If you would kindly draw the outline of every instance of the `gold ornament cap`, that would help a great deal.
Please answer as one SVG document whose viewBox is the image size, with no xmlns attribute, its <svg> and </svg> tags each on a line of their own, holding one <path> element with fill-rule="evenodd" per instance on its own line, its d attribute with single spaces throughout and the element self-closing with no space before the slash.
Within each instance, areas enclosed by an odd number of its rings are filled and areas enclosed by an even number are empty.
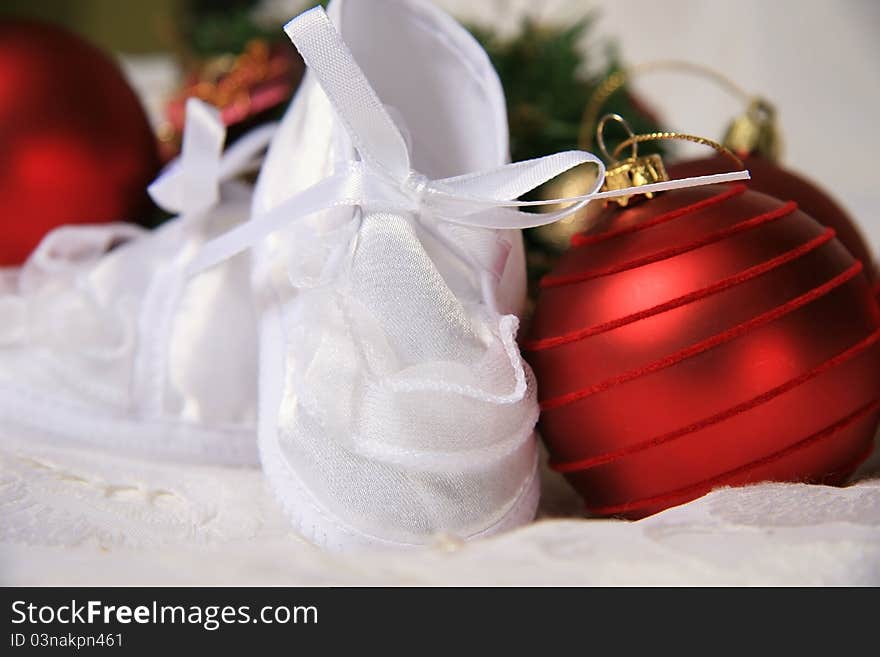
<svg viewBox="0 0 880 657">
<path fill-rule="evenodd" d="M 606 171 L 602 191 L 614 191 L 627 188 L 640 186 L 669 180 L 662 158 L 657 154 L 638 156 L 638 143 L 635 139 L 635 135 L 626 121 L 618 114 L 607 114 L 597 124 L 596 137 L 597 143 L 605 158 L 610 163 Z M 629 158 L 622 160 L 617 160 L 618 150 L 612 155 L 608 153 L 604 140 L 604 128 L 609 119 L 619 122 L 629 135 L 629 141 L 633 151 Z M 627 195 L 612 199 L 624 208 L 635 195 Z M 638 195 L 649 199 L 654 197 L 653 191 Z"/>
<path fill-rule="evenodd" d="M 765 99 L 758 97 L 752 99 L 744 113 L 734 119 L 728 127 L 722 141 L 723 145 L 738 154 L 743 155 L 757 153 L 773 161 L 778 161 L 782 154 L 782 138 L 778 125 L 775 107 Z"/>
<path fill-rule="evenodd" d="M 601 191 L 611 191 L 640 186 L 669 180 L 662 158 L 657 153 L 645 156 L 628 158 L 611 166 L 606 170 L 604 183 Z M 627 206 L 632 196 L 628 195 L 612 199 L 623 207 Z M 649 199 L 654 197 L 654 192 L 647 192 L 641 195 Z"/>
</svg>

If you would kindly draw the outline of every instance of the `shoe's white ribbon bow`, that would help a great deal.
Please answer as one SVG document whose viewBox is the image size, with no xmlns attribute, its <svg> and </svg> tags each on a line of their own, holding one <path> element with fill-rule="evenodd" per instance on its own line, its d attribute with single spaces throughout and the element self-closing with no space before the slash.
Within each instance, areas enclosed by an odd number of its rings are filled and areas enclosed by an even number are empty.
<svg viewBox="0 0 880 657">
<path fill-rule="evenodd" d="M 0 345 L 14 345 L 27 341 L 45 343 L 51 338 L 64 341 L 64 336 L 37 334 L 35 327 L 64 327 L 79 322 L 86 326 L 80 333 L 93 335 L 96 348 L 83 350 L 86 355 L 113 358 L 126 348 L 132 339 L 130 322 L 119 309 L 103 309 L 86 280 L 80 280 L 79 273 L 98 261 L 115 244 L 137 238 L 146 232 L 134 224 L 114 223 L 60 227 L 47 234 L 24 265 L 18 278 L 17 293 L 0 295 L 0 314 L 4 319 L 0 328 Z M 201 225 L 197 217 L 202 217 L 221 200 L 221 184 L 256 168 L 278 125 L 268 124 L 249 132 L 224 151 L 226 129 L 217 110 L 196 98 L 187 101 L 185 128 L 181 155 L 169 165 L 148 189 L 155 202 L 168 211 L 180 214 L 191 226 Z M 72 286 L 63 303 L 51 303 L 40 298 L 40 290 L 44 283 L 63 277 Z M 100 344 L 102 340 L 119 346 L 109 348 Z"/>
<path fill-rule="evenodd" d="M 195 274 L 255 245 L 274 231 L 320 211 L 342 206 L 361 207 L 371 211 L 413 212 L 436 219 L 467 226 L 495 229 L 521 229 L 549 224 L 576 213 L 592 200 L 745 179 L 749 172 L 743 171 L 675 180 L 608 192 L 600 192 L 605 170 L 603 163 L 593 154 L 582 151 L 569 151 L 465 175 L 433 180 L 412 169 L 406 141 L 323 9 L 316 7 L 291 20 L 284 28 L 328 98 L 354 144 L 360 158 L 277 206 L 207 243 L 190 264 L 189 273 Z M 537 201 L 518 201 L 517 198 L 576 166 L 588 163 L 598 167 L 596 181 L 589 193 L 581 196 Z M 564 209 L 548 213 L 521 212 L 518 207 L 566 204 Z"/>
<path fill-rule="evenodd" d="M 159 206 L 170 212 L 185 216 L 201 214 L 216 205 L 220 200 L 222 184 L 249 171 L 257 170 L 262 159 L 261 155 L 269 143 L 277 127 L 274 122 L 248 132 L 223 152 L 226 128 L 217 109 L 195 98 L 189 98 L 186 104 L 185 125 L 181 153 L 148 188 L 150 195 Z"/>
</svg>

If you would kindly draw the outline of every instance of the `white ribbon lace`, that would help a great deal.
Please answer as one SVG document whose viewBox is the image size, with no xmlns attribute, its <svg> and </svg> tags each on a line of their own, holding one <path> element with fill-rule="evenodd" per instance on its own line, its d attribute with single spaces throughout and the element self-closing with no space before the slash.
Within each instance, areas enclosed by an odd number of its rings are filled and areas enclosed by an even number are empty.
<svg viewBox="0 0 880 657">
<path fill-rule="evenodd" d="M 220 190 L 222 183 L 259 168 L 262 152 L 268 145 L 278 125 L 274 123 L 267 124 L 248 132 L 223 152 L 223 148 L 226 137 L 226 131 L 219 110 L 195 98 L 190 98 L 186 105 L 186 120 L 181 155 L 147 188 L 154 201 L 164 209 L 184 217 L 199 216 L 220 202 Z"/>
<path fill-rule="evenodd" d="M 550 224 L 578 212 L 590 201 L 629 195 L 747 179 L 747 170 L 674 180 L 600 193 L 605 167 L 599 158 L 586 151 L 568 151 L 483 171 L 436 180 L 432 180 L 412 168 L 407 143 L 324 10 L 319 6 L 291 20 L 284 28 L 329 99 L 354 144 L 360 159 L 343 165 L 337 172 L 265 213 L 207 243 L 187 269 L 192 276 L 255 245 L 275 231 L 305 217 L 330 208 L 348 206 L 373 211 L 415 213 L 420 217 L 473 227 L 495 229 L 521 229 Z M 519 197 L 571 169 L 589 162 L 597 167 L 596 183 L 586 195 L 535 201 L 518 201 Z M 525 213 L 516 208 L 568 204 L 564 209 L 547 213 Z M 458 246 L 455 250 L 466 257 Z"/>
</svg>

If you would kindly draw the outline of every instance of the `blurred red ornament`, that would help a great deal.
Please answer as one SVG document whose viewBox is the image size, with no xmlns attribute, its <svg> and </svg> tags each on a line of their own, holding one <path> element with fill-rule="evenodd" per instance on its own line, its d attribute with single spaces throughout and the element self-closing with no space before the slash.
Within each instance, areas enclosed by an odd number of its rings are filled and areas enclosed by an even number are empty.
<svg viewBox="0 0 880 657">
<path fill-rule="evenodd" d="M 0 207 L 4 208 L 0 222 L 0 266 L 21 264 L 48 231 L 62 224 L 97 223 L 137 219 L 147 207 L 146 187 L 159 169 L 156 141 L 138 99 L 112 59 L 73 34 L 52 25 L 20 20 L 1 20 L 0 25 L 0 150 L 4 154 L 0 171 Z"/>
<path fill-rule="evenodd" d="M 873 281 L 877 278 L 876 268 L 870 248 L 853 219 L 832 197 L 809 180 L 783 167 L 776 161 L 757 152 L 740 154 L 751 175 L 750 188 L 781 199 L 790 199 L 798 203 L 799 208 L 820 223 L 835 229 L 837 237 L 856 259 L 863 262 L 867 277 Z M 670 178 L 679 178 L 710 174 L 729 168 L 729 162 L 720 154 L 709 157 L 679 162 L 667 167 Z"/>
<path fill-rule="evenodd" d="M 543 279 L 530 339 L 524 346 L 538 378 L 542 410 L 540 429 L 557 470 L 564 472 L 595 514 L 639 518 L 696 498 L 718 486 L 739 485 L 766 480 L 843 483 L 871 451 L 880 411 L 880 314 L 861 266 L 834 236 L 834 230 L 821 225 L 795 206 L 741 186 L 713 186 L 671 191 L 623 209 L 608 207 L 590 232 L 577 235 L 552 273 Z"/>
</svg>

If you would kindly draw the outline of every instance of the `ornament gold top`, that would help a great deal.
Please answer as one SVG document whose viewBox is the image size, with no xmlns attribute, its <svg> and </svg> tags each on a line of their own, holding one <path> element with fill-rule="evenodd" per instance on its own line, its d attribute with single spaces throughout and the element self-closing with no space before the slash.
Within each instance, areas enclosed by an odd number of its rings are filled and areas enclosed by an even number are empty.
<svg viewBox="0 0 880 657">
<path fill-rule="evenodd" d="M 752 100 L 744 113 L 734 119 L 729 125 L 722 141 L 723 145 L 741 156 L 757 153 L 773 161 L 778 161 L 782 153 L 782 138 L 777 124 L 775 107 L 765 99 L 757 97 Z"/>
<path fill-rule="evenodd" d="M 657 153 L 645 156 L 628 158 L 609 167 L 606 172 L 602 191 L 610 191 L 670 180 L 661 157 Z M 626 207 L 633 196 L 623 196 L 613 199 L 621 206 Z M 646 198 L 652 198 L 654 194 L 650 191 L 642 195 Z"/>
<path fill-rule="evenodd" d="M 639 157 L 638 152 L 638 137 L 633 132 L 626 120 L 618 114 L 606 114 L 598 123 L 596 130 L 596 142 L 609 165 L 605 173 L 605 179 L 602 187 L 602 191 L 611 191 L 640 186 L 670 180 L 660 155 L 654 154 Z M 621 149 L 621 145 L 616 149 L 613 155 L 608 152 L 604 139 L 604 129 L 607 123 L 612 120 L 621 124 L 629 135 L 629 139 L 624 142 L 632 148 L 631 156 L 623 161 L 618 159 Z M 615 202 L 624 207 L 628 205 L 633 194 L 614 198 Z M 653 192 L 648 192 L 640 196 L 647 198 L 653 198 Z"/>
</svg>

